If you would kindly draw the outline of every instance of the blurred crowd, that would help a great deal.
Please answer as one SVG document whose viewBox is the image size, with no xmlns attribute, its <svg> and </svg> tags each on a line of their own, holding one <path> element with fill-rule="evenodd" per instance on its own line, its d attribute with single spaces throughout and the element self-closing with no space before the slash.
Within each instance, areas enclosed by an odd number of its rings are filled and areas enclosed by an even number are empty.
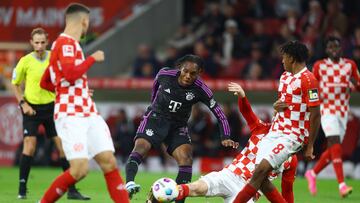
<svg viewBox="0 0 360 203">
<path fill-rule="evenodd" d="M 173 68 L 175 60 L 180 56 L 189 53 L 201 56 L 205 61 L 205 72 L 203 77 L 216 78 L 232 78 L 253 80 L 278 79 L 283 70 L 278 49 L 279 45 L 289 40 L 300 40 L 308 46 L 310 54 L 309 66 L 319 59 L 325 57 L 323 41 L 328 36 L 336 36 L 342 39 L 343 56 L 353 58 L 360 66 L 360 13 L 360 1 L 332 0 L 223 0 L 213 1 L 201 0 L 195 1 L 185 0 L 184 11 L 184 22 L 172 39 L 167 42 L 164 57 L 157 57 L 159 50 L 155 50 L 144 43 L 138 47 L 138 55 L 133 64 L 133 76 L 139 78 L 151 78 L 155 76 L 160 67 L 168 66 Z"/>
</svg>

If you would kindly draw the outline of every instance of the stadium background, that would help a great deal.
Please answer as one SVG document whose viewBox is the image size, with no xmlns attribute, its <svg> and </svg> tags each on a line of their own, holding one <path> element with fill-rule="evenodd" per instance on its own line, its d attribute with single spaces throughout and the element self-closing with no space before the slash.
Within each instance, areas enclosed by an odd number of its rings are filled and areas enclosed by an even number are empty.
<svg viewBox="0 0 360 203">
<path fill-rule="evenodd" d="M 344 56 L 354 59 L 360 66 L 360 2 L 347 0 L 316 1 L 302 0 L 220 0 L 216 1 L 204 0 L 118 0 L 114 1 L 106 0 L 77 0 L 91 8 L 92 27 L 82 42 L 83 47 L 88 54 L 97 49 L 105 50 L 106 62 L 97 65 L 89 71 L 90 88 L 95 89 L 94 98 L 101 113 L 107 121 L 111 129 L 121 169 L 132 147 L 131 141 L 142 114 L 149 102 L 152 79 L 162 66 L 172 66 L 176 58 L 187 53 L 197 54 L 204 58 L 206 66 L 203 77 L 215 94 L 215 98 L 222 104 L 232 127 L 232 138 L 244 145 L 250 133 L 238 113 L 235 97 L 226 92 L 227 82 L 234 81 L 241 83 L 256 111 L 265 120 L 270 120 L 272 111 L 271 105 L 276 99 L 277 81 L 283 70 L 276 46 L 286 41 L 296 39 L 305 43 L 311 51 L 311 57 L 308 64 L 310 70 L 314 61 L 325 56 L 323 42 L 326 36 L 333 35 L 341 37 Z M 16 166 L 22 142 L 21 114 L 9 87 L 12 70 L 20 58 L 31 50 L 28 43 L 30 32 L 34 27 L 41 26 L 49 32 L 50 44 L 63 29 L 64 21 L 62 15 L 63 10 L 72 0 L 43 1 L 39 0 L 0 0 L 0 167 Z M 195 152 L 194 172 L 201 173 L 221 169 L 223 165 L 231 160 L 237 151 L 224 149 L 220 145 L 217 127 L 214 118 L 202 105 L 195 107 L 190 123 Z M 343 144 L 344 158 L 344 169 L 346 177 L 360 180 L 360 94 L 354 91 L 351 96 L 351 114 L 348 125 L 348 130 Z M 33 164 L 39 166 L 58 166 L 57 155 L 52 143 L 44 138 L 44 130 L 40 127 L 38 147 Z M 178 169 L 174 162 L 165 154 L 154 150 L 140 170 L 145 173 L 174 172 Z M 323 132 L 320 132 L 316 145 L 316 154 L 319 155 L 325 147 Z M 335 178 L 331 164 L 319 175 L 324 178 Z M 313 164 L 301 160 L 297 175 L 302 176 L 306 168 Z"/>
</svg>

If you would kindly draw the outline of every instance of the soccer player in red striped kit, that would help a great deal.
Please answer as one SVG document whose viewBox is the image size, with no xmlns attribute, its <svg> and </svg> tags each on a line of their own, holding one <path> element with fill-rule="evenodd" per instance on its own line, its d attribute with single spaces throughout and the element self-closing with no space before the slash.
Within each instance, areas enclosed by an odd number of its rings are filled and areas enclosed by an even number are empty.
<svg viewBox="0 0 360 203">
<path fill-rule="evenodd" d="M 51 203 L 56 201 L 67 191 L 68 187 L 84 178 L 88 172 L 88 160 L 93 157 L 99 165 L 104 174 L 108 190 L 113 201 L 117 203 L 125 203 L 129 202 L 128 195 L 119 172 L 114 154 L 114 147 L 108 126 L 96 110 L 95 104 L 91 98 L 89 91 L 86 72 L 95 62 L 100 62 L 104 60 L 104 53 L 98 50 L 89 57 L 85 59 L 83 52 L 78 42 L 82 36 L 86 33 L 89 25 L 89 17 L 90 9 L 83 5 L 74 3 L 69 5 L 65 11 L 65 21 L 66 25 L 64 31 L 53 44 L 49 65 L 42 78 L 41 87 L 50 90 L 56 90 L 56 94 L 54 116 L 56 128 L 60 135 L 66 157 L 70 163 L 70 168 L 55 179 L 40 201 L 40 203 Z"/>
</svg>

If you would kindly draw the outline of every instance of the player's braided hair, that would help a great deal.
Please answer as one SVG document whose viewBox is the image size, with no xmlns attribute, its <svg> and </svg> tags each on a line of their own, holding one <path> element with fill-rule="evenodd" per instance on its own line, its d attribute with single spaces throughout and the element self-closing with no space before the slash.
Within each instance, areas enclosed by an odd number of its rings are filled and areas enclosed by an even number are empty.
<svg viewBox="0 0 360 203">
<path fill-rule="evenodd" d="M 326 38 L 325 42 L 325 46 L 330 42 L 338 42 L 340 44 L 341 41 L 340 38 L 334 36 L 330 36 Z"/>
<path fill-rule="evenodd" d="M 187 55 L 186 55 L 176 60 L 175 65 L 177 68 L 181 68 L 182 65 L 187 62 L 195 63 L 200 70 L 202 70 L 204 67 L 204 63 L 203 59 L 196 55 L 189 54 Z"/>
<path fill-rule="evenodd" d="M 83 12 L 88 14 L 90 13 L 90 9 L 86 6 L 82 4 L 78 3 L 72 3 L 68 5 L 65 11 L 65 15 L 73 14 L 79 12 Z"/>
<path fill-rule="evenodd" d="M 300 63 L 306 62 L 309 56 L 309 52 L 306 46 L 302 43 L 296 40 L 294 41 L 289 41 L 280 46 L 280 53 L 282 54 L 286 54 L 294 59 L 295 62 Z"/>
</svg>

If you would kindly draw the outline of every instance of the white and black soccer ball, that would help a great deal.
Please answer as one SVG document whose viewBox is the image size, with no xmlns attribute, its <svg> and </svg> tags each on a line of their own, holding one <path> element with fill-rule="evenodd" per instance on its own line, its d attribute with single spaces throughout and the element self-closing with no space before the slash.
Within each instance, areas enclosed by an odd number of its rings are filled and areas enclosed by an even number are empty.
<svg viewBox="0 0 360 203">
<path fill-rule="evenodd" d="M 176 182 L 173 179 L 164 177 L 165 178 L 161 178 L 154 182 L 152 186 L 152 191 L 154 196 L 157 201 L 162 202 L 170 202 L 175 200 L 179 193 L 178 187 Z"/>
</svg>

